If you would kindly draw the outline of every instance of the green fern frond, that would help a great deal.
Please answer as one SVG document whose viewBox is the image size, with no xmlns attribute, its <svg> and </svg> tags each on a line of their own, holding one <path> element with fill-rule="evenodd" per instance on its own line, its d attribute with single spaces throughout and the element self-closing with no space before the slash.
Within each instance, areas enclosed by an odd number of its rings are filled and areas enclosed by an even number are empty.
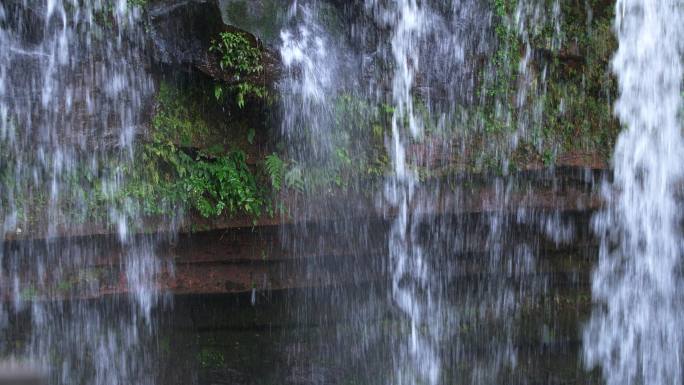
<svg viewBox="0 0 684 385">
<path fill-rule="evenodd" d="M 282 187 L 282 181 L 284 173 L 284 161 L 275 153 L 266 156 L 264 163 L 265 170 L 270 178 L 273 188 L 278 192 Z"/>
<path fill-rule="evenodd" d="M 294 167 L 286 172 L 284 176 L 285 178 L 285 182 L 288 188 L 292 188 L 302 193 L 305 189 L 305 183 L 302 171 L 299 167 Z"/>
</svg>

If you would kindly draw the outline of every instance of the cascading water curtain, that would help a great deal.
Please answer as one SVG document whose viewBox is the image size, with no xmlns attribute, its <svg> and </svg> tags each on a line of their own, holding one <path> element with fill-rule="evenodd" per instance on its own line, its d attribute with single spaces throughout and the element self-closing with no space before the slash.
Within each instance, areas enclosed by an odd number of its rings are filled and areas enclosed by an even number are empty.
<svg viewBox="0 0 684 385">
<path fill-rule="evenodd" d="M 426 36 L 431 24 L 428 19 L 429 11 L 424 3 L 414 0 L 400 0 L 384 5 L 374 0 L 368 0 L 365 5 L 383 22 L 392 27 L 391 49 L 394 72 L 392 76 L 392 102 L 395 108 L 391 120 L 391 135 L 388 139 L 388 151 L 392 160 L 393 175 L 386 180 L 385 197 L 390 205 L 398 210 L 389 234 L 389 263 L 392 298 L 407 319 L 409 329 L 406 341 L 400 341 L 393 358 L 395 368 L 392 381 L 398 384 L 413 384 L 417 383 L 438 384 L 441 376 L 440 354 L 438 350 L 439 324 L 431 321 L 435 319 L 438 312 L 438 298 L 431 298 L 434 274 L 424 257 L 423 251 L 412 229 L 414 191 L 418 182 L 417 173 L 407 164 L 406 145 L 409 140 L 421 138 L 423 131 L 423 123 L 414 111 L 413 90 L 416 74 L 420 67 L 422 38 Z"/>
<path fill-rule="evenodd" d="M 331 136 L 332 102 L 340 87 L 340 79 L 335 79 L 340 61 L 328 38 L 327 33 L 317 20 L 319 4 L 315 2 L 299 4 L 298 1 L 293 1 L 288 11 L 288 17 L 291 27 L 281 31 L 281 39 L 280 54 L 287 72 L 279 86 L 282 96 L 282 109 L 283 113 L 282 132 L 288 138 L 293 156 L 304 162 L 324 157 L 329 153 L 331 145 Z"/>
<path fill-rule="evenodd" d="M 391 120 L 391 130 L 386 146 L 391 158 L 392 173 L 386 179 L 384 195 L 386 204 L 394 210 L 389 239 L 389 268 L 392 302 L 400 311 L 404 327 L 392 340 L 397 345 L 392 347 L 394 371 L 389 384 L 439 384 L 454 376 L 456 360 L 467 361 L 469 366 L 466 382 L 485 383 L 496 380 L 506 366 L 515 366 L 515 350 L 511 341 L 517 305 L 528 293 L 521 289 L 516 291 L 505 283 L 509 278 L 501 261 L 509 260 L 521 274 L 532 273 L 535 259 L 531 246 L 519 245 L 511 252 L 503 247 L 504 242 L 510 242 L 505 189 L 497 188 L 494 208 L 489 216 L 489 228 L 485 230 L 473 224 L 437 223 L 432 215 L 441 196 L 452 193 L 447 189 L 421 185 L 416 167 L 423 161 L 414 153 L 408 156 L 409 148 L 418 143 L 432 150 L 430 141 L 424 142 L 424 125 L 438 113 L 437 103 L 446 106 L 444 113 L 448 122 L 462 100 L 472 100 L 472 95 L 462 94 L 475 91 L 466 86 L 472 81 L 469 65 L 479 44 L 486 45 L 484 34 L 474 34 L 463 26 L 471 15 L 478 15 L 478 6 L 469 2 L 453 2 L 449 8 L 427 1 L 401 0 L 386 2 L 367 0 L 366 7 L 379 25 L 391 30 L 390 55 L 385 59 L 391 63 L 391 100 L 394 110 Z M 421 232 L 429 232 L 428 240 L 456 245 L 461 243 L 460 232 L 486 232 L 490 235 L 486 241 L 489 254 L 481 263 L 487 265 L 484 269 L 490 276 L 475 284 L 466 283 L 465 273 L 455 266 L 465 252 L 465 245 L 437 251 Z M 458 330 L 463 323 L 479 325 L 494 321 L 501 324 L 500 335 L 485 332 L 480 336 L 487 341 L 488 358 L 481 361 L 466 343 L 458 341 Z M 547 18 L 538 2 L 520 1 L 515 17 L 522 25 L 516 27 L 524 41 L 529 42 L 528 29 L 542 27 L 525 23 L 547 23 Z M 423 100 L 425 109 L 419 113 L 414 101 L 430 94 L 431 87 L 438 88 L 445 84 L 450 88 L 461 88 L 461 94 L 450 89 L 447 100 L 437 101 Z M 515 147 L 516 137 L 523 129 L 513 130 L 506 148 L 496 149 L 506 152 Z M 527 62 L 522 62 L 520 70 L 524 78 L 529 70 Z M 449 289 L 459 285 L 465 289 L 455 293 Z M 558 6 L 555 2 L 554 19 L 559 20 Z M 418 86 L 416 79 L 420 74 L 422 82 L 429 81 Z M 456 135 L 467 135 L 467 127 Z"/>
<path fill-rule="evenodd" d="M 4 311 L 14 317 L 31 321 L 18 323 L 17 341 L 1 344 L 2 354 L 32 361 L 51 370 L 49 384 L 150 384 L 154 382 L 153 356 L 143 351 L 143 341 L 154 334 L 150 317 L 158 298 L 153 284 L 162 264 L 154 253 L 154 240 L 149 237 L 142 241 L 133 236 L 129 226 L 139 223 L 140 215 L 136 205 L 128 197 L 118 202 L 111 198 L 120 193 L 126 182 L 123 170 L 131 163 L 137 127 L 141 124 L 144 101 L 152 92 L 152 81 L 145 69 L 144 40 L 141 11 L 126 0 L 48 0 L 4 2 L 0 4 L 0 126 L 0 220 L 2 224 L 0 288 Z M 86 299 L 102 295 L 103 281 L 116 279 L 131 295 L 132 301 L 120 298 L 94 303 Z M 71 238 L 76 234 L 99 229 L 113 233 L 115 241 L 107 243 L 93 238 Z M 113 249 L 119 249 L 120 264 L 97 267 L 104 255 Z M 106 203 L 95 207 L 87 204 L 103 197 Z"/>
<path fill-rule="evenodd" d="M 615 28 L 620 44 L 612 63 L 619 82 L 620 96 L 615 106 L 615 112 L 625 127 L 616 145 L 614 156 L 614 182 L 604 189 L 608 207 L 595 218 L 595 228 L 601 238 L 600 259 L 593 276 L 592 292 L 594 301 L 598 303 L 584 332 L 584 353 L 587 365 L 600 367 L 608 385 L 643 384 L 654 385 L 683 383 L 682 350 L 684 346 L 684 303 L 681 298 L 684 280 L 681 274 L 683 253 L 681 187 L 684 157 L 684 144 L 681 131 L 682 42 L 684 38 L 684 6 L 680 1 L 621 0 L 617 2 Z"/>
</svg>

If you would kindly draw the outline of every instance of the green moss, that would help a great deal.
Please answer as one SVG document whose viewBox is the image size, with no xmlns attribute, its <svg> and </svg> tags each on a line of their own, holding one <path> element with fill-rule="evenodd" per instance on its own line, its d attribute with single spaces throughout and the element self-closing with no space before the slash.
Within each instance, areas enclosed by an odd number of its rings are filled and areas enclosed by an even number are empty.
<svg viewBox="0 0 684 385">
<path fill-rule="evenodd" d="M 69 169 L 55 175 L 49 159 L 37 167 L 39 180 L 48 181 L 54 178 L 62 181 L 59 197 L 51 197 L 46 186 L 33 187 L 28 174 L 18 174 L 16 151 L 7 140 L 0 140 L 0 208 L 17 211 L 19 223 L 34 223 L 45 219 L 48 207 L 60 206 L 68 223 L 107 222 L 111 207 L 152 216 L 194 211 L 206 217 L 244 215 L 255 217 L 272 211 L 271 206 L 281 207 L 283 202 L 270 202 L 282 188 L 305 194 L 316 194 L 333 190 L 357 188 L 369 192 L 382 184 L 385 175 L 392 172 L 385 142 L 388 137 L 393 108 L 352 94 L 341 95 L 333 101 L 329 145 L 320 159 L 296 159 L 297 154 L 273 149 L 275 139 L 261 140 L 262 132 L 249 125 L 266 114 L 249 108 L 231 110 L 231 123 L 225 122 L 225 112 L 207 113 L 209 103 L 218 110 L 210 84 L 191 83 L 202 89 L 199 97 L 191 91 L 161 84 L 149 133 L 137 143 L 133 161 L 115 151 L 98 155 L 96 164 L 85 160 L 92 158 L 86 154 Z M 407 144 L 409 150 L 438 143 L 448 143 L 449 164 L 411 164 L 422 178 L 465 171 L 502 173 L 523 168 L 532 161 L 552 166 L 562 153 L 576 151 L 602 154 L 607 160 L 620 127 L 611 113 L 611 105 L 617 94 L 616 82 L 609 70 L 609 63 L 616 46 L 612 28 L 613 9 L 599 0 L 587 1 L 592 17 L 581 2 L 562 2 L 561 48 L 550 50 L 557 32 L 551 23 L 531 32 L 530 39 L 536 54 L 530 65 L 530 91 L 525 100 L 519 100 L 517 93 L 520 81 L 518 67 L 523 53 L 520 37 L 512 20 L 517 5 L 515 0 L 491 0 L 495 18 L 496 51 L 480 75 L 478 102 L 450 110 L 449 121 L 437 122 L 438 114 L 431 114 L 419 97 L 415 98 L 416 112 L 425 123 L 425 136 Z M 233 81 L 220 83 L 222 101 L 233 93 L 238 106 L 243 107 L 247 98 L 260 94 L 249 89 L 263 72 L 260 47 L 246 35 L 239 33 L 223 33 L 214 42 L 212 52 L 217 55 L 224 70 L 233 75 Z M 301 129 L 292 139 L 295 145 L 313 143 L 319 139 L 313 130 Z M 530 122 L 512 153 L 507 153 L 511 133 L 517 130 L 521 121 Z M 30 169 L 30 159 L 22 159 L 24 170 Z M 106 181 L 123 181 L 121 185 L 108 185 Z M 409 163 L 417 163 L 414 154 L 409 154 Z M 256 148 L 264 153 L 248 152 Z"/>
<path fill-rule="evenodd" d="M 222 368 L 225 364 L 225 358 L 223 352 L 213 348 L 205 347 L 198 352 L 197 356 L 197 360 L 203 369 L 215 369 Z"/>
<path fill-rule="evenodd" d="M 331 121 L 325 142 L 320 144 L 319 132 L 303 129 L 289 138 L 298 146 L 305 142 L 317 147 L 321 154 L 313 159 L 289 159 L 285 162 L 283 180 L 285 187 L 307 194 L 317 194 L 362 187 L 362 191 L 371 191 L 383 178 L 389 170 L 389 159 L 385 146 L 385 138 L 389 131 L 392 107 L 382 104 L 378 104 L 350 94 L 342 94 L 333 100 Z M 287 154 L 282 154 L 282 159 L 287 159 Z"/>
<path fill-rule="evenodd" d="M 29 286 L 23 288 L 20 293 L 20 296 L 23 301 L 30 301 L 36 299 L 38 296 L 38 290 L 33 286 Z"/>
<path fill-rule="evenodd" d="M 1 168 L 0 209 L 16 211 L 20 227 L 36 228 L 47 216 L 47 211 L 59 207 L 67 223 L 109 223 L 111 208 L 124 213 L 129 212 L 133 218 L 140 212 L 144 216 L 171 216 L 192 210 L 206 217 L 247 215 L 255 218 L 270 210 L 270 202 L 266 199 L 268 195 L 256 172 L 247 165 L 248 156 L 241 148 L 214 141 L 212 146 L 207 145 L 215 134 L 200 112 L 200 108 L 193 98 L 162 82 L 157 97 L 157 105 L 148 136 L 135 145 L 133 159 L 114 152 L 100 155 L 94 164 L 87 156 L 76 160 L 72 167 L 53 176 L 61 181 L 58 197 L 49 197 L 47 186 L 40 187 L 32 186 L 31 179 L 19 172 L 23 168 L 16 167 L 17 161 L 10 150 L 0 152 Z M 45 171 L 37 177 L 49 182 L 53 177 L 49 158 L 48 164 L 36 169 Z M 30 164 L 31 159 L 24 159 L 24 165 Z M 0 145 L 7 146 L 8 142 L 0 140 Z"/>
<path fill-rule="evenodd" d="M 488 72 L 480 75 L 483 80 L 483 88 L 481 92 L 480 99 L 484 108 L 481 115 L 484 131 L 490 134 L 497 134 L 513 128 L 510 123 L 509 115 L 513 109 L 517 78 L 517 70 L 520 59 L 520 44 L 517 33 L 511 20 L 517 4 L 517 0 L 494 0 L 494 10 L 496 21 L 494 29 L 497 40 L 497 47 L 491 64 L 482 70 Z"/>
<path fill-rule="evenodd" d="M 600 1 L 590 1 L 586 4 L 571 2 L 561 2 L 561 19 L 560 30 L 550 21 L 527 32 L 531 47 L 534 52 L 533 59 L 528 65 L 528 79 L 519 79 L 517 67 L 522 54 L 518 33 L 510 21 L 514 17 L 515 1 L 505 0 L 493 0 L 492 6 L 496 15 L 495 31 L 499 45 L 492 62 L 492 67 L 485 70 L 495 75 L 483 74 L 483 92 L 480 99 L 485 102 L 476 108 L 475 119 L 482 122 L 483 131 L 488 135 L 501 135 L 525 127 L 518 146 L 512 156 L 522 163 L 529 162 L 531 158 L 519 156 L 531 148 L 537 153 L 532 155 L 546 164 L 553 164 L 557 155 L 566 152 L 588 152 L 600 154 L 607 160 L 619 130 L 619 125 L 611 113 L 611 105 L 616 95 L 616 83 L 610 72 L 609 61 L 617 46 L 612 31 L 612 8 Z M 516 92 L 522 80 L 528 91 L 522 100 Z M 562 41 L 562 47 L 554 47 L 554 41 Z"/>
<path fill-rule="evenodd" d="M 138 154 L 142 168 L 131 169 L 125 191 L 127 195 L 137 198 L 146 214 L 153 215 L 169 214 L 173 207 L 183 206 L 195 210 L 205 217 L 232 215 L 243 213 L 256 217 L 261 215 L 266 207 L 263 191 L 247 164 L 247 155 L 239 149 L 225 151 L 219 144 L 206 149 L 190 147 L 199 139 L 207 135 L 208 125 L 192 108 L 192 103 L 167 84 L 162 84 L 158 94 L 158 107 L 152 122 L 152 133 L 148 142 L 143 144 Z"/>
<path fill-rule="evenodd" d="M 127 0 L 127 4 L 132 7 L 145 7 L 147 4 L 147 0 Z"/>
</svg>

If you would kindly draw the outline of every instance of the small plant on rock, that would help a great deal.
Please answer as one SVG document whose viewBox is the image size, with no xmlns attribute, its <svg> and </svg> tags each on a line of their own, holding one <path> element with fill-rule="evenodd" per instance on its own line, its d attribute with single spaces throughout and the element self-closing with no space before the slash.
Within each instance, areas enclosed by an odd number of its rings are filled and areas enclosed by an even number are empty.
<svg viewBox="0 0 684 385">
<path fill-rule="evenodd" d="M 222 71 L 232 71 L 234 82 L 231 84 L 216 84 L 214 93 L 217 100 L 222 99 L 225 89 L 235 93 L 237 103 L 240 108 L 244 108 L 246 96 L 253 96 L 261 98 L 265 96 L 265 87 L 251 83 L 248 79 L 253 78 L 263 72 L 262 57 L 261 50 L 253 45 L 248 39 L 246 34 L 237 32 L 222 32 L 217 40 L 213 40 L 209 51 L 219 55 L 219 65 Z"/>
</svg>

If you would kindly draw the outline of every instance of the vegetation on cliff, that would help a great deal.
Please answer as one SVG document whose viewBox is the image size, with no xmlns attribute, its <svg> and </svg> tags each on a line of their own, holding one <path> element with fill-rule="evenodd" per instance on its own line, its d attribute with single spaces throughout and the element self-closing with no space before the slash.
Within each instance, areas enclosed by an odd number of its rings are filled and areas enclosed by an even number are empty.
<svg viewBox="0 0 684 385">
<path fill-rule="evenodd" d="M 218 60 L 221 70 L 231 73 L 231 82 L 217 82 L 214 88 L 215 98 L 220 101 L 224 96 L 226 90 L 230 92 L 240 108 L 244 107 L 248 96 L 263 98 L 266 94 L 265 86 L 254 81 L 260 75 L 263 70 L 261 50 L 249 41 L 246 34 L 241 32 L 222 32 L 217 39 L 212 41 L 210 51 L 218 55 Z"/>
<path fill-rule="evenodd" d="M 119 156 L 102 158 L 98 164 L 76 163 L 59 177 L 66 181 L 57 197 L 42 190 L 28 188 L 28 180 L 18 180 L 11 165 L 21 160 L 11 158 L 16 151 L 0 152 L 2 187 L 4 197 L 16 191 L 33 191 L 29 194 L 13 197 L 18 222 L 39 223 L 48 205 L 64 206 L 64 222 L 107 222 L 112 206 L 124 210 L 141 210 L 146 216 L 172 216 L 179 212 L 193 211 L 204 217 L 261 216 L 274 213 L 286 195 L 332 193 L 347 189 L 373 193 L 390 171 L 386 146 L 393 107 L 345 92 L 332 99 L 332 126 L 324 161 L 307 162 L 286 151 L 288 138 L 280 132 L 277 95 L 263 77 L 266 48 L 245 31 L 225 30 L 206 42 L 223 76 L 214 79 L 197 72 L 187 83 L 163 80 L 159 85 L 149 126 L 135 146 L 131 161 Z M 560 2 L 559 17 L 530 30 L 521 32 L 521 20 L 531 16 L 517 13 L 517 0 L 492 0 L 494 54 L 482 59 L 476 103 L 455 108 L 452 121 L 443 122 L 431 121 L 424 95 L 414 94 L 416 110 L 425 122 L 425 136 L 414 140 L 407 148 L 407 160 L 423 179 L 461 173 L 506 173 L 536 165 L 555 165 L 563 154 L 593 154 L 606 161 L 620 127 L 610 110 L 618 90 L 608 64 L 617 44 L 612 30 L 613 10 L 611 2 L 592 0 L 585 2 Z M 120 188 L 104 185 L 101 180 L 122 180 Z M 145 0 L 129 0 L 131 6 L 149 6 Z M 0 145 L 11 145 L 3 138 Z"/>
<path fill-rule="evenodd" d="M 540 16 L 520 14 L 516 0 L 492 0 L 496 19 L 495 31 L 498 47 L 490 66 L 483 69 L 482 124 L 487 135 L 506 137 L 517 131 L 519 139 L 511 156 L 510 166 L 518 169 L 537 159 L 548 165 L 553 165 L 559 155 L 567 153 L 583 154 L 591 153 L 607 161 L 620 128 L 618 123 L 610 111 L 617 92 L 616 83 L 610 71 L 609 62 L 617 44 L 612 31 L 613 7 L 609 2 L 595 0 L 581 3 L 571 2 L 558 2 L 559 9 L 554 9 L 554 1 L 540 2 L 548 14 L 544 23 L 530 23 L 529 19 Z"/>
<path fill-rule="evenodd" d="M 144 168 L 132 174 L 126 189 L 129 194 L 140 199 L 145 212 L 151 214 L 167 214 L 169 209 L 184 204 L 195 210 L 205 217 L 243 213 L 255 216 L 261 215 L 265 207 L 262 190 L 259 186 L 255 176 L 247 164 L 247 154 L 238 148 L 225 149 L 221 144 L 215 144 L 205 148 L 192 147 L 199 138 L 208 134 L 208 124 L 195 112 L 193 102 L 163 82 L 158 93 L 156 110 L 153 118 L 149 140 L 143 144 L 138 155 Z"/>
</svg>

